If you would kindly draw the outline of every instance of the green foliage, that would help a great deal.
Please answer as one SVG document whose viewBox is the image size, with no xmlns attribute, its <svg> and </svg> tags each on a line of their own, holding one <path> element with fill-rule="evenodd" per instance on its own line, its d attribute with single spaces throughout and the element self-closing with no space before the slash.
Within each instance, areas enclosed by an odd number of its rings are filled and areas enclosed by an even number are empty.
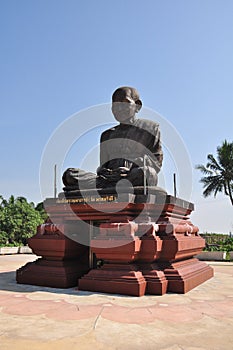
<svg viewBox="0 0 233 350">
<path fill-rule="evenodd" d="M 1 195 L 0 197 L 0 246 L 9 245 L 24 245 L 27 243 L 27 239 L 36 233 L 37 226 L 44 222 L 44 212 L 36 209 L 33 202 L 29 203 L 27 201 L 24 197 L 19 197 L 15 199 L 12 195 L 7 202 Z"/>
<path fill-rule="evenodd" d="M 207 162 L 206 166 L 202 165 L 197 165 L 196 169 L 200 170 L 204 175 L 200 181 L 203 185 L 204 190 L 203 193 L 204 197 L 210 196 L 212 194 L 216 195 L 221 192 L 230 197 L 231 204 L 233 205 L 233 142 L 228 142 L 225 140 L 222 145 L 217 147 L 217 160 L 211 153 L 207 157 L 208 162 Z"/>
<path fill-rule="evenodd" d="M 40 202 L 40 204 L 39 202 L 35 208 L 35 210 L 37 210 L 40 214 L 40 215 L 43 220 L 43 221 L 47 221 L 46 220 L 48 217 L 48 215 L 44 208 L 43 202 Z"/>
<path fill-rule="evenodd" d="M 233 238 L 231 237 L 230 237 L 225 240 L 226 241 L 220 244 L 221 250 L 228 252 L 233 251 Z"/>
<path fill-rule="evenodd" d="M 227 235 L 213 234 L 203 234 L 202 237 L 205 238 L 206 244 L 206 248 L 203 250 L 208 251 L 224 251 L 228 252 L 233 251 L 233 237 Z"/>
<path fill-rule="evenodd" d="M 219 251 L 225 251 L 222 246 L 215 244 L 217 245 L 207 245 L 205 249 L 203 250 L 206 251 L 212 252 Z"/>
</svg>

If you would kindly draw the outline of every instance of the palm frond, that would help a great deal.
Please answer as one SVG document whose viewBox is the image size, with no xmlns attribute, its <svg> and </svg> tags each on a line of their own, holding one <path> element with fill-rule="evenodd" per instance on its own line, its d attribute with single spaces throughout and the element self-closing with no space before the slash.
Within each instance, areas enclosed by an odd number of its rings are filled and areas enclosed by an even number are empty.
<svg viewBox="0 0 233 350">
<path fill-rule="evenodd" d="M 212 194 L 216 197 L 217 193 L 224 192 L 225 195 L 229 196 L 233 206 L 233 142 L 230 143 L 225 140 L 222 145 L 217 147 L 217 160 L 212 154 L 208 154 L 207 159 L 208 160 L 206 165 L 197 165 L 195 168 L 201 171 L 205 176 L 200 179 L 200 181 L 203 185 L 204 190 L 203 192 L 204 198 Z"/>
<path fill-rule="evenodd" d="M 208 169 L 208 168 L 203 165 L 196 165 L 195 169 L 196 168 L 198 170 L 199 170 L 204 174 L 209 175 L 213 174 L 213 171 Z"/>
<path fill-rule="evenodd" d="M 212 154 L 208 154 L 207 158 L 209 161 L 208 163 L 207 161 L 206 167 L 211 169 L 212 170 L 216 172 L 218 171 L 222 171 L 223 170 L 221 166 L 219 165 L 217 161 Z"/>
</svg>

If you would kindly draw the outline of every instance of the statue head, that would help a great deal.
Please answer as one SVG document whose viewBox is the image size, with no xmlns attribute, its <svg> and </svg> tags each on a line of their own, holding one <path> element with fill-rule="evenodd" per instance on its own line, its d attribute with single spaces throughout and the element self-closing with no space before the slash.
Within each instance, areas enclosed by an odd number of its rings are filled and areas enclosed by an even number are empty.
<svg viewBox="0 0 233 350">
<path fill-rule="evenodd" d="M 116 90 L 115 91 L 112 96 L 112 111 L 115 118 L 115 119 L 121 123 L 126 123 L 130 121 L 135 115 L 137 113 L 138 113 L 142 106 L 142 103 L 140 99 L 139 94 L 135 88 L 129 87 L 121 87 Z"/>
</svg>

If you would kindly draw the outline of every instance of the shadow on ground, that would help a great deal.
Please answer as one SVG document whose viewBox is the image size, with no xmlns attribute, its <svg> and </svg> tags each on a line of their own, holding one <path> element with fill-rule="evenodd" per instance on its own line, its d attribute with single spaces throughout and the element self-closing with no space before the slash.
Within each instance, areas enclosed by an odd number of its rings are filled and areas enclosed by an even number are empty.
<svg viewBox="0 0 233 350">
<path fill-rule="evenodd" d="M 74 295 L 79 296 L 88 296 L 93 295 L 106 296 L 106 293 L 96 292 L 82 291 L 78 290 L 78 287 L 68 288 L 56 288 L 40 286 L 23 284 L 18 284 L 16 281 L 16 271 L 11 271 L 9 272 L 4 272 L 0 273 L 0 291 L 4 291 L 24 293 L 37 292 L 46 292 L 58 294 Z M 110 294 L 109 292 L 108 296 L 117 297 L 132 298 L 132 296 L 116 294 Z"/>
<path fill-rule="evenodd" d="M 18 292 L 22 293 L 35 292 L 41 291 L 54 293 L 61 294 L 85 295 L 89 295 L 93 294 L 92 292 L 80 291 L 76 288 L 78 287 L 60 289 L 58 288 L 47 287 L 31 285 L 23 284 L 18 284 L 16 281 L 16 273 L 15 271 L 11 271 L 9 272 L 4 272 L 0 273 L 0 290 L 7 291 Z"/>
</svg>

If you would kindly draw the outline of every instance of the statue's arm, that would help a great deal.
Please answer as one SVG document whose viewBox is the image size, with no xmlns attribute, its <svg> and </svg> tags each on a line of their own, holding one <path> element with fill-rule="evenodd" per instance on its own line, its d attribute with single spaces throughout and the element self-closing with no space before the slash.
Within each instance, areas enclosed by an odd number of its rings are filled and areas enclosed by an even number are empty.
<svg viewBox="0 0 233 350">
<path fill-rule="evenodd" d="M 104 133 L 102 133 L 100 140 L 100 166 L 101 168 L 104 164 L 106 167 L 106 164 L 109 160 L 109 158 L 107 146 L 108 142 L 107 143 L 108 138 L 108 134 L 106 130 Z"/>
<path fill-rule="evenodd" d="M 149 157 L 149 164 L 150 162 L 152 163 L 147 165 L 154 167 L 157 173 L 161 170 L 163 159 L 163 153 L 161 143 L 161 139 L 159 125 L 156 125 L 154 129 L 153 137 L 151 147 L 149 147 L 151 152 L 153 155 L 153 157 Z"/>
<path fill-rule="evenodd" d="M 158 167 L 159 165 L 159 171 L 162 166 L 163 158 L 163 152 L 161 142 L 161 136 L 160 131 L 158 126 L 157 131 L 157 136 L 155 140 L 154 152 L 153 153 L 157 161 Z"/>
</svg>

